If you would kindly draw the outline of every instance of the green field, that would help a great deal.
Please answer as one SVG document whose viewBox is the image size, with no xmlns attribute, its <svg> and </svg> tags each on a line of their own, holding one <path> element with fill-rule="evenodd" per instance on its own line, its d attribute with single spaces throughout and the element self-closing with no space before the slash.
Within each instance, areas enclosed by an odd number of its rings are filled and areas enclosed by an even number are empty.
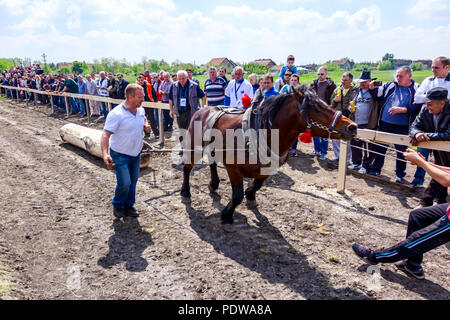
<svg viewBox="0 0 450 320">
<path fill-rule="evenodd" d="M 373 70 L 371 73 L 372 77 L 382 81 L 383 83 L 395 80 L 395 71 L 391 70 L 383 71 Z M 426 77 L 434 75 L 431 70 L 423 70 L 414 72 L 413 73 L 413 80 L 420 84 Z M 300 75 L 300 83 L 310 85 L 317 77 L 316 72 L 312 72 Z M 340 84 L 340 80 L 342 75 L 345 71 L 334 71 L 329 73 L 328 77 L 329 77 L 338 85 Z M 204 82 L 208 79 L 208 75 L 197 75 L 193 76 L 200 81 L 200 85 L 203 90 Z M 137 77 L 133 76 L 126 76 L 125 78 L 131 82 L 135 82 Z M 361 73 L 360 71 L 351 71 L 355 79 L 359 77 Z M 227 75 L 228 80 L 231 80 L 231 75 Z M 278 77 L 279 76 L 274 76 L 274 82 Z M 246 73 L 245 78 L 247 79 L 248 75 Z"/>
</svg>

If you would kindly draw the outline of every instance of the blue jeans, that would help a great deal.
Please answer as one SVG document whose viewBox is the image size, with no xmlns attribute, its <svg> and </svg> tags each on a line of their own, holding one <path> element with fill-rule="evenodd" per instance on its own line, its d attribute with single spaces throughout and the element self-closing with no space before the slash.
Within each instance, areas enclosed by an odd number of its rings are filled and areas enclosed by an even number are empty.
<svg viewBox="0 0 450 320">
<path fill-rule="evenodd" d="M 384 164 L 385 156 L 387 150 L 385 147 L 377 145 L 373 145 L 373 151 L 383 154 L 384 155 L 374 154 L 374 162 L 370 168 L 370 172 L 381 173 L 381 170 Z M 396 171 L 396 176 L 400 178 L 404 178 L 406 174 L 406 162 L 400 161 L 398 160 L 405 160 L 403 154 L 406 150 L 408 146 L 398 145 L 394 145 L 397 152 Z M 384 122 L 380 122 L 379 126 L 378 131 L 391 133 L 403 135 L 408 135 L 408 126 L 402 126 L 391 124 Z"/>
<path fill-rule="evenodd" d="M 425 179 L 425 174 L 426 174 L 425 170 L 420 167 L 417 167 L 414 177 L 413 183 L 422 184 L 424 183 Z M 422 154 L 428 162 L 430 151 L 431 150 L 419 147 L 417 148 L 417 152 Z"/>
<path fill-rule="evenodd" d="M 314 147 L 314 152 L 322 154 L 327 155 L 328 149 L 328 139 L 319 137 L 313 137 Z"/>
<path fill-rule="evenodd" d="M 109 112 L 108 105 L 106 102 L 100 102 L 100 110 L 102 115 L 106 118 Z"/>
<path fill-rule="evenodd" d="M 83 100 L 81 99 L 76 98 L 75 100 L 78 107 L 78 110 L 80 110 L 80 113 L 85 114 L 86 112 L 85 106 Z"/>
<path fill-rule="evenodd" d="M 116 152 L 110 148 L 110 154 L 112 159 L 115 166 L 114 168 L 116 173 L 117 185 L 115 189 L 115 194 L 112 203 L 115 207 L 120 208 L 128 208 L 133 206 L 135 202 L 136 186 L 138 180 L 140 163 L 140 153 L 137 157 L 132 157 L 127 155 Z"/>
<path fill-rule="evenodd" d="M 70 97 L 68 97 L 68 100 L 71 107 L 71 112 L 73 113 L 77 113 L 79 111 L 78 108 L 77 104 L 74 98 Z"/>
</svg>

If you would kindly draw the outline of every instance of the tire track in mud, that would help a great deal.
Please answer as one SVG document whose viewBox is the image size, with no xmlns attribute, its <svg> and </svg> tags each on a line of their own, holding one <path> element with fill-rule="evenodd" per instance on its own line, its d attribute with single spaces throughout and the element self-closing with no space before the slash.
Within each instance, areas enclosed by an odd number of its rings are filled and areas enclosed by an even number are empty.
<svg viewBox="0 0 450 320">
<path fill-rule="evenodd" d="M 1 175 L 8 178 L 2 182 L 9 188 L 8 198 L 17 203 L 9 205 L 2 202 L 2 206 L 11 220 L 2 224 L 11 228 L 5 230 L 4 236 L 9 236 L 8 243 L 14 243 L 17 234 L 25 234 L 25 240 L 20 239 L 14 246 L 17 256 L 23 257 L 23 272 L 34 280 L 27 290 L 33 297 L 46 298 L 62 298 L 80 295 L 86 298 L 105 297 L 127 298 L 120 288 L 114 288 L 114 282 L 108 287 L 108 273 L 114 273 L 111 278 L 117 277 L 122 281 L 132 283 L 136 290 L 130 298 L 162 298 L 167 291 L 171 294 L 165 298 L 177 298 L 181 299 L 190 297 L 176 280 L 177 276 L 171 273 L 170 267 L 160 267 L 156 264 L 152 264 L 140 271 L 150 270 L 147 275 L 110 272 L 103 267 L 95 266 L 97 259 L 109 251 L 114 254 L 105 242 L 108 237 L 119 246 L 140 246 L 133 243 L 127 243 L 125 235 L 132 233 L 151 242 L 151 235 L 143 230 L 147 226 L 134 225 L 127 227 L 120 225 L 110 227 L 112 219 L 111 211 L 98 204 L 110 201 L 110 190 L 114 184 L 113 174 L 82 158 L 73 156 L 73 152 L 56 145 L 54 137 L 42 135 L 42 131 L 34 127 L 31 136 L 29 126 L 17 126 L 17 120 L 10 121 L 2 116 L 0 122 L 9 131 L 5 137 L 0 132 L 0 149 L 4 162 L 17 164 L 0 171 Z M 88 287 L 72 294 L 66 287 L 67 269 L 71 264 L 78 265 L 81 269 L 81 275 L 86 274 L 86 281 L 95 283 L 96 291 Z M 82 252 L 87 241 L 90 246 L 91 253 Z M 32 192 L 18 196 L 24 189 Z M 140 288 L 136 283 L 148 283 Z M 123 255 L 127 251 L 122 248 L 119 253 Z M 48 290 L 49 284 L 55 290 Z M 116 234 L 111 236 L 111 228 Z M 117 230 L 123 234 L 117 236 Z M 97 190 L 92 195 L 90 190 Z M 150 264 L 146 261 L 140 264 Z"/>
<path fill-rule="evenodd" d="M 1 191 L 8 195 L 0 201 L 0 214 L 7 217 L 0 221 L 0 247 L 7 245 L 11 252 L 5 254 L 21 278 L 22 290 L 15 295 L 31 298 L 196 299 L 409 299 L 448 298 L 449 279 L 444 270 L 448 260 L 445 251 L 436 249 L 429 264 L 431 283 L 413 283 L 387 266 L 383 266 L 383 292 L 370 292 L 364 285 L 370 277 L 352 252 L 349 244 L 353 241 L 382 245 L 394 242 L 404 232 L 408 209 L 392 212 L 392 206 L 399 206 L 400 200 L 413 207 L 416 199 L 396 199 L 397 195 L 404 197 L 401 193 L 388 193 L 378 186 L 367 186 L 363 180 L 349 177 L 348 197 L 338 196 L 333 190 L 335 172 L 327 172 L 308 157 L 292 159 L 274 176 L 269 179 L 257 195 L 258 210 L 249 210 L 243 204 L 237 208 L 235 226 L 223 227 L 220 223 L 220 211 L 230 198 L 231 193 L 225 170 L 219 167 L 221 185 L 216 195 L 208 194 L 209 169 L 195 170 L 191 177 L 192 205 L 186 206 L 180 202 L 178 194 L 183 173 L 171 167 L 166 155 L 155 155 L 149 168 L 142 171 L 137 190 L 137 209 L 142 213 L 137 224 L 113 223 L 110 201 L 115 183 L 113 173 L 104 169 L 102 161 L 59 140 L 58 129 L 67 122 L 28 110 L 8 107 L 0 102 L 0 161 L 10 166 L 0 167 Z M 68 265 L 79 266 L 82 278 L 80 290 L 66 290 L 67 270 Z M 327 254 L 339 252 L 340 263 L 329 262 Z M 377 199 L 366 195 L 378 192 Z"/>
</svg>

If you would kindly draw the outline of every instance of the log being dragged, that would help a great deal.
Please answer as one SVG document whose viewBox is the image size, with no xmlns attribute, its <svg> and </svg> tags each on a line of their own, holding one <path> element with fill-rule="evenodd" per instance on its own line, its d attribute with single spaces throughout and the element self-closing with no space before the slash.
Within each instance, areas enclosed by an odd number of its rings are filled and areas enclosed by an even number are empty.
<svg viewBox="0 0 450 320">
<path fill-rule="evenodd" d="M 102 130 L 88 128 L 71 123 L 65 125 L 61 127 L 59 132 L 62 140 L 89 152 L 91 154 L 100 158 L 103 158 L 101 148 L 101 142 Z M 146 151 L 152 149 L 144 140 L 144 144 L 141 156 L 140 168 L 148 166 L 151 160 L 150 156 L 150 152 Z"/>
</svg>

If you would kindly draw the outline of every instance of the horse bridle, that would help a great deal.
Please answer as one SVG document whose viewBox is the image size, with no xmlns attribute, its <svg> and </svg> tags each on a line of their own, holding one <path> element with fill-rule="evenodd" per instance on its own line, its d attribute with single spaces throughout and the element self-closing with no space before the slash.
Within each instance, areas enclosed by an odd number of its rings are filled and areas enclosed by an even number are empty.
<svg viewBox="0 0 450 320">
<path fill-rule="evenodd" d="M 334 115 L 333 119 L 329 127 L 327 127 L 310 119 L 309 114 L 307 113 L 303 104 L 305 100 L 304 98 L 302 105 L 297 99 L 297 105 L 301 115 L 303 117 L 307 124 L 307 129 L 310 129 L 312 125 L 313 126 L 317 127 L 329 133 L 329 138 L 333 133 L 338 134 L 341 132 L 334 130 L 334 129 L 336 125 L 340 119 L 342 115 L 342 111 L 336 111 Z"/>
</svg>

